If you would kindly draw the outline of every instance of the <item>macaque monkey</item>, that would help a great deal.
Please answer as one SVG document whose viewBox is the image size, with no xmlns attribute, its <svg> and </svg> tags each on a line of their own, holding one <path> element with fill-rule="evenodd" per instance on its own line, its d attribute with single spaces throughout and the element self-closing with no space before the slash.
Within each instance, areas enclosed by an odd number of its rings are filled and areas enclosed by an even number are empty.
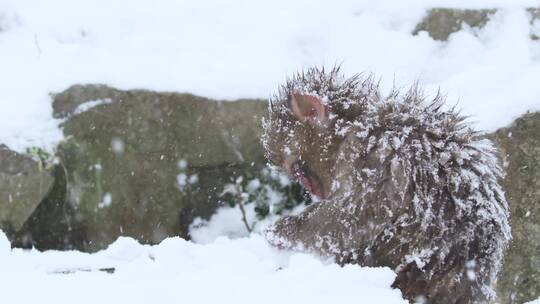
<svg viewBox="0 0 540 304">
<path fill-rule="evenodd" d="M 384 98 L 372 77 L 355 76 L 346 79 L 336 67 L 329 71 L 313 68 L 290 78 L 270 101 L 268 117 L 264 121 L 265 132 L 263 141 L 268 161 L 302 184 L 320 202 L 310 205 L 300 215 L 283 217 L 265 231 L 268 241 L 276 247 L 311 252 L 334 259 L 341 265 L 349 263 L 365 266 L 385 266 L 395 270 L 397 276 L 392 286 L 401 290 L 404 297 L 412 302 L 433 303 L 485 303 L 495 299 L 494 286 L 504 252 L 511 237 L 507 202 L 498 181 L 504 175 L 497 163 L 496 150 L 490 141 L 480 137 L 454 109 L 443 110 L 444 98 L 439 95 L 428 101 L 415 86 L 405 94 L 393 92 Z"/>
</svg>

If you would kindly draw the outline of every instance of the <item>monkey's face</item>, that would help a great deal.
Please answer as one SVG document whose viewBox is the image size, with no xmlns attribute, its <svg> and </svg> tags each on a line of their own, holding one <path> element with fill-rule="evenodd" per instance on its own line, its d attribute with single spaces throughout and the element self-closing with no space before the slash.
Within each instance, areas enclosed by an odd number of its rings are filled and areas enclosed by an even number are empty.
<svg viewBox="0 0 540 304">
<path fill-rule="evenodd" d="M 266 122 L 266 131 L 264 137 L 264 141 L 268 159 L 272 164 L 283 169 L 290 177 L 299 182 L 313 195 L 321 199 L 327 199 L 332 193 L 332 186 L 334 175 L 337 151 L 343 138 L 334 134 L 333 123 L 329 117 L 329 109 L 318 96 L 292 92 L 280 106 L 271 113 L 270 120 Z"/>
</svg>

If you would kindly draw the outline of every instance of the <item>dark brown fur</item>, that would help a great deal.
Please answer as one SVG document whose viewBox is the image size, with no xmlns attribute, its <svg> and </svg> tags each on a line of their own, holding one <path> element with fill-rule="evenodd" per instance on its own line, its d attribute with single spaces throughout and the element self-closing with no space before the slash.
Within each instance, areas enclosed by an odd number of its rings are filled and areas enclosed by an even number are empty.
<svg viewBox="0 0 540 304">
<path fill-rule="evenodd" d="M 495 150 L 489 141 L 478 139 L 478 134 L 464 123 L 464 118 L 453 111 L 442 111 L 443 99 L 439 96 L 426 104 L 420 91 L 413 89 L 404 95 L 393 93 L 384 99 L 371 78 L 353 77 L 345 80 L 336 68 L 330 71 L 311 69 L 290 79 L 272 100 L 263 140 L 269 161 L 324 195 L 321 202 L 310 206 L 298 216 L 285 216 L 266 231 L 269 242 L 281 248 L 304 250 L 335 258 L 339 264 L 353 263 L 365 266 L 388 266 L 398 274 L 392 287 L 399 288 L 406 299 L 431 303 L 475 303 L 493 300 L 495 295 L 492 289 L 510 234 L 506 199 L 497 182 L 502 173 L 496 163 Z M 314 106 L 312 112 L 305 110 L 312 100 L 319 100 L 325 110 Z M 302 112 L 292 105 L 303 102 Z"/>
</svg>

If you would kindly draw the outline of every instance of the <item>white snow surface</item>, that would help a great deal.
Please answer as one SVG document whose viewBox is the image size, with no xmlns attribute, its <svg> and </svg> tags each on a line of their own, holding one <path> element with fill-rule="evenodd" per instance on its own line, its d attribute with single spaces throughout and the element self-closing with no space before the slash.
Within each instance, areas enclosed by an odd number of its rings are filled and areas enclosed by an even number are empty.
<svg viewBox="0 0 540 304">
<path fill-rule="evenodd" d="M 2 303 L 90 303 L 113 304 L 126 303 L 132 304 L 143 303 L 236 303 L 346 303 L 359 301 L 363 303 L 406 303 L 401 297 L 400 292 L 389 287 L 395 275 L 389 268 L 365 268 L 349 265 L 342 268 L 335 264 L 325 263 L 311 255 L 281 251 L 271 248 L 262 237 L 258 235 L 232 240 L 223 237 L 208 245 L 200 245 L 177 238 L 170 238 L 155 246 L 142 245 L 129 238 L 120 238 L 106 250 L 93 254 L 51 251 L 40 253 L 36 251 L 12 250 L 5 235 L 0 230 L 0 299 Z M 113 267 L 116 271 L 112 274 L 98 270 Z"/>
<path fill-rule="evenodd" d="M 539 6 L 539 1 L 468 0 L 336 1 L 241 0 L 161 1 L 125 0 L 111 1 L 103 0 L 83 1 L 61 0 L 1 0 L 0 6 L 0 142 L 18 151 L 30 146 L 40 146 L 50 150 L 61 137 L 57 120 L 52 119 L 50 92 L 59 92 L 74 84 L 85 83 L 103 83 L 123 89 L 142 88 L 163 91 L 188 92 L 221 99 L 245 97 L 267 98 L 289 74 L 309 66 L 342 64 L 345 73 L 372 72 L 382 79 L 383 88 L 389 89 L 393 85 L 405 88 L 417 80 L 430 93 L 440 88 L 452 103 L 456 102 L 480 129 L 491 130 L 505 125 L 527 110 L 540 108 L 540 86 L 536 83 L 540 72 L 540 42 L 528 39 L 532 28 L 522 7 Z M 466 29 L 452 35 L 447 43 L 435 41 L 425 33 L 415 36 L 410 34 L 428 7 L 476 8 L 496 7 L 504 9 L 480 32 Z M 540 25 L 538 21 L 531 31 L 540 32 Z"/>
</svg>

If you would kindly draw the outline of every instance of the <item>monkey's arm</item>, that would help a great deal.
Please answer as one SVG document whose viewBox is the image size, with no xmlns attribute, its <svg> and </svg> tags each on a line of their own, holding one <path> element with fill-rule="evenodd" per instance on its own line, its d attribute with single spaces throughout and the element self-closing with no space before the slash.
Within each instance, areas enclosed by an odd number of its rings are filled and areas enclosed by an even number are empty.
<svg viewBox="0 0 540 304">
<path fill-rule="evenodd" d="M 304 212 L 296 216 L 286 216 L 280 219 L 273 225 L 266 230 L 266 236 L 269 242 L 276 247 L 284 249 L 303 250 L 311 251 L 324 256 L 333 257 L 340 263 L 350 263 L 357 258 L 360 244 L 349 244 L 352 242 L 356 242 L 362 238 L 358 236 L 359 231 L 352 214 L 343 208 L 340 204 L 333 202 L 321 202 L 308 207 Z"/>
</svg>

